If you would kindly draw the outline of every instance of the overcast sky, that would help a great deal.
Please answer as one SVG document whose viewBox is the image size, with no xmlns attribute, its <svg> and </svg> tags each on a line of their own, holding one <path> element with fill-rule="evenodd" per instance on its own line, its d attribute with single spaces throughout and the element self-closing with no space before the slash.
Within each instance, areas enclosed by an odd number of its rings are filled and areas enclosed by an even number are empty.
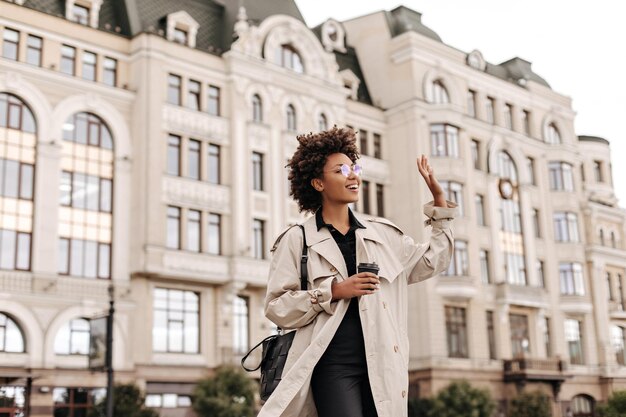
<svg viewBox="0 0 626 417">
<path fill-rule="evenodd" d="M 401 4 L 422 13 L 422 22 L 436 32 L 445 43 L 466 52 L 479 49 L 487 61 L 496 64 L 517 56 L 532 62 L 532 69 L 547 81 L 554 90 L 573 99 L 573 107 L 577 114 L 575 121 L 576 134 L 602 136 L 611 142 L 614 184 L 621 207 L 626 207 L 626 77 L 626 25 L 622 22 L 626 14 L 626 2 L 613 0 L 579 1 L 553 0 L 528 0 L 522 1 L 500 0 L 406 0 L 402 2 L 378 0 L 295 0 L 308 25 L 313 27 L 331 17 L 341 21 L 383 10 L 390 10 Z"/>
</svg>

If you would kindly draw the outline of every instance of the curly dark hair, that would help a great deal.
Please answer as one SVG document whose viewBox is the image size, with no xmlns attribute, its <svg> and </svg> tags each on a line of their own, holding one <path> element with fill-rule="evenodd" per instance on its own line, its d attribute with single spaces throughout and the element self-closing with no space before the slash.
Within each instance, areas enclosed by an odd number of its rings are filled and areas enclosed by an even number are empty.
<svg viewBox="0 0 626 417">
<path fill-rule="evenodd" d="M 310 182 L 314 179 L 322 177 L 324 165 L 328 156 L 335 153 L 342 153 L 349 157 L 353 163 L 360 157 L 356 145 L 356 138 L 354 130 L 347 128 L 339 128 L 335 125 L 333 128 L 325 131 L 297 136 L 299 146 L 286 166 L 289 170 L 290 194 L 298 204 L 300 212 L 314 212 L 322 205 L 322 198 L 321 193 L 314 189 Z"/>
</svg>

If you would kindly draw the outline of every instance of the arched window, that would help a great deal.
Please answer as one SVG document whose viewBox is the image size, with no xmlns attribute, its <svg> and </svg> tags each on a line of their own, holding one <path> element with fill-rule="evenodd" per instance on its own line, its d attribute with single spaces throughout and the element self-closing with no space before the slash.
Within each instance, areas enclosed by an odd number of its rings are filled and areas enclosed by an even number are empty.
<svg viewBox="0 0 626 417">
<path fill-rule="evenodd" d="M 562 142 L 561 136 L 559 131 L 555 124 L 551 123 L 547 128 L 545 141 L 549 144 L 561 144 Z"/>
<path fill-rule="evenodd" d="M 252 119 L 254 122 L 261 123 L 263 120 L 263 114 L 262 101 L 259 95 L 255 94 L 252 98 Z"/>
<path fill-rule="evenodd" d="M 328 125 L 327 118 L 324 113 L 322 113 L 319 115 L 318 122 L 318 129 L 319 131 L 323 131 L 328 129 Z"/>
<path fill-rule="evenodd" d="M 510 284 L 517 285 L 527 285 L 526 269 L 525 264 L 525 254 L 523 240 L 520 203 L 520 199 L 518 189 L 518 175 L 516 166 L 510 155 L 506 152 L 500 151 L 497 156 L 497 163 L 496 170 L 500 179 L 498 185 L 499 189 L 500 201 L 501 234 L 500 235 L 503 251 L 506 281 Z"/>
<path fill-rule="evenodd" d="M 0 352 L 9 353 L 21 353 L 25 352 L 25 345 L 23 333 L 20 328 L 14 320 L 5 314 L 0 312 Z"/>
<path fill-rule="evenodd" d="M 294 106 L 291 104 L 289 104 L 286 109 L 286 118 L 287 126 L 286 126 L 288 131 L 294 131 L 298 128 L 296 128 L 297 122 L 296 112 Z"/>
<path fill-rule="evenodd" d="M 445 104 L 450 102 L 449 97 L 447 90 L 441 81 L 442 80 L 435 80 L 432 84 L 431 88 L 432 98 L 432 102 L 435 104 Z"/>
<path fill-rule="evenodd" d="M 78 318 L 70 321 L 60 328 L 56 336 L 54 344 L 54 350 L 55 354 L 70 355 L 87 355 L 89 351 L 90 324 L 88 320 L 83 318 Z"/>
<path fill-rule="evenodd" d="M 300 74 L 304 72 L 304 69 L 301 57 L 297 50 L 292 46 L 287 44 L 283 44 L 278 51 L 279 55 L 277 62 L 284 67 L 292 70 Z"/>
<path fill-rule="evenodd" d="M 587 395 L 577 395 L 572 399 L 571 406 L 571 410 L 573 414 L 573 417 L 594 417 L 594 402 L 593 398 Z"/>
<path fill-rule="evenodd" d="M 59 256 L 59 273 L 82 277 L 109 279 L 111 266 L 113 177 L 114 164 L 113 139 L 109 129 L 101 118 L 91 113 L 77 113 L 70 117 L 63 126 L 62 169 L 60 187 Z"/>
<path fill-rule="evenodd" d="M 36 123 L 32 112 L 26 104 L 17 96 L 6 93 L 0 93 L 0 249 L 0 269 L 11 270 L 31 270 L 31 253 L 34 177 L 36 153 Z"/>
</svg>

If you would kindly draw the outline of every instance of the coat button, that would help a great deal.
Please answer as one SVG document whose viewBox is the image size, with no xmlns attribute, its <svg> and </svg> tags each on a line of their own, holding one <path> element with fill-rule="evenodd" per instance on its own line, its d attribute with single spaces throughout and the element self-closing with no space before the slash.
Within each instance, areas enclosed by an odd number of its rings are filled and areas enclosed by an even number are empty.
<svg viewBox="0 0 626 417">
<path fill-rule="evenodd" d="M 330 270 L 332 273 L 336 273 L 337 271 L 338 270 L 334 267 L 331 267 Z"/>
<path fill-rule="evenodd" d="M 406 391 L 403 390 L 402 393 L 402 394 L 403 399 L 406 395 Z"/>
<path fill-rule="evenodd" d="M 397 353 L 399 348 L 398 347 L 397 345 L 394 345 L 394 352 L 396 352 Z"/>
</svg>

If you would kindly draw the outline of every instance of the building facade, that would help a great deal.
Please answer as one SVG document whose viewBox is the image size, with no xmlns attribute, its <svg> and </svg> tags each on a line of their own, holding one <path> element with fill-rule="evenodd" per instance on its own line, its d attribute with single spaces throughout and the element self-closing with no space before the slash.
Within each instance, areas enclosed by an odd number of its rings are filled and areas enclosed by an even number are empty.
<svg viewBox="0 0 626 417">
<path fill-rule="evenodd" d="M 430 396 L 456 378 L 465 378 L 491 391 L 502 412 L 520 389 L 542 389 L 553 398 L 553 415 L 587 416 L 616 389 L 626 389 L 625 211 L 618 206 L 612 187 L 610 149 L 606 139 L 576 135 L 571 99 L 556 92 L 519 57 L 497 65 L 486 62 L 479 51 L 463 52 L 443 43 L 415 11 L 402 7 L 340 22 L 330 19 L 316 28 L 307 27 L 293 0 L 239 1 L 57 0 L 0 0 L 1 59 L 0 64 L 0 383 L 8 415 L 80 415 L 103 395 L 106 374 L 88 369 L 90 319 L 106 314 L 109 306 L 108 287 L 113 283 L 115 307 L 113 363 L 117 382 L 136 382 L 146 393 L 146 403 L 166 416 L 188 416 L 194 383 L 224 363 L 236 363 L 252 344 L 275 330 L 262 314 L 271 243 L 287 225 L 304 219 L 288 196 L 286 163 L 296 146 L 295 135 L 339 125 L 357 130 L 364 169 L 362 195 L 355 210 L 391 219 L 416 240 L 428 239 L 421 208 L 429 196 L 413 162 L 420 153 L 427 154 L 448 195 L 461 206 L 461 216 L 455 221 L 456 253 L 447 273 L 410 288 L 410 349 L 402 352 L 410 362 L 411 396 Z"/>
</svg>

